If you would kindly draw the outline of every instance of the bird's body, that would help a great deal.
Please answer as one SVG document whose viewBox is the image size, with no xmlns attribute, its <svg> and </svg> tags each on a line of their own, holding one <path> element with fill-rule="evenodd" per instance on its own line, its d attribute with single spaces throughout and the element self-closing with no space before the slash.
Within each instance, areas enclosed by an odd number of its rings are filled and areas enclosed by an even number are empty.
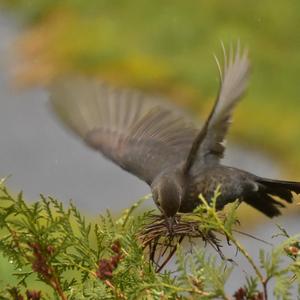
<svg viewBox="0 0 300 300">
<path fill-rule="evenodd" d="M 222 209 L 227 204 L 241 198 L 245 194 L 255 189 L 255 185 L 253 182 L 252 176 L 253 175 L 238 169 L 220 165 L 213 167 L 209 167 L 189 178 L 187 185 L 185 195 L 181 203 L 179 212 L 191 212 L 200 204 L 199 191 L 207 201 L 210 201 L 219 185 L 220 186 L 221 192 L 218 198 L 217 205 L 217 209 Z"/>
<path fill-rule="evenodd" d="M 295 191 L 298 195 L 300 192 L 300 184 L 297 182 L 282 181 L 262 178 L 250 173 L 236 168 L 220 165 L 213 167 L 209 167 L 196 174 L 186 181 L 186 188 L 179 211 L 182 212 L 191 212 L 200 204 L 199 197 L 200 192 L 209 203 L 219 185 L 221 192 L 217 200 L 217 209 L 221 209 L 227 204 L 236 200 L 243 201 L 259 210 L 266 215 L 270 217 L 280 215 L 280 211 L 277 207 L 285 207 L 282 203 L 271 197 L 276 196 L 290 203 L 293 197 L 291 191 Z"/>
<path fill-rule="evenodd" d="M 217 62 L 220 74 L 221 84 L 216 102 L 209 116 L 200 131 L 187 117 L 173 108 L 162 104 L 156 100 L 128 90 L 110 88 L 105 84 L 80 78 L 60 81 L 53 86 L 51 98 L 51 103 L 54 110 L 71 129 L 84 139 L 89 146 L 99 151 L 122 168 L 143 180 L 151 187 L 154 201 L 163 214 L 167 217 L 172 217 L 178 212 L 191 212 L 200 204 L 199 194 L 203 195 L 208 203 L 219 185 L 221 194 L 217 200 L 217 208 L 222 209 L 226 204 L 238 199 L 245 202 L 270 217 L 280 214 L 279 207 L 285 206 L 272 196 L 288 202 L 292 202 L 292 191 L 300 194 L 300 183 L 274 180 L 259 177 L 242 170 L 221 165 L 220 161 L 225 149 L 223 142 L 229 127 L 233 109 L 240 99 L 246 87 L 248 79 L 249 63 L 246 50 L 241 55 L 239 45 L 236 54 L 231 49 L 228 57 L 224 49 L 224 65 L 221 69 L 218 59 Z"/>
</svg>

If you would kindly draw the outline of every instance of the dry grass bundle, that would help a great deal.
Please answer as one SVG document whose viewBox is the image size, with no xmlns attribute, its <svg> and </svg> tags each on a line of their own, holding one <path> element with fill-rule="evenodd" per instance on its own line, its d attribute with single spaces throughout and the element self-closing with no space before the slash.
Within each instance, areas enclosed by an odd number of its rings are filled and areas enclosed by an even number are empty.
<svg viewBox="0 0 300 300">
<path fill-rule="evenodd" d="M 165 217 L 162 215 L 150 215 L 148 224 L 139 232 L 138 236 L 141 241 L 144 248 L 149 254 L 149 259 L 151 260 L 155 267 L 156 272 L 160 272 L 167 263 L 168 263 L 175 253 L 178 246 L 186 239 L 191 242 L 195 239 L 200 239 L 205 242 L 205 247 L 208 243 L 217 251 L 222 258 L 224 258 L 221 248 L 220 239 L 216 238 L 216 233 L 214 229 L 207 229 L 202 226 L 200 221 L 196 218 L 192 218 L 196 215 L 192 213 L 190 214 L 177 214 L 175 217 L 175 221 L 171 229 L 167 223 Z"/>
</svg>

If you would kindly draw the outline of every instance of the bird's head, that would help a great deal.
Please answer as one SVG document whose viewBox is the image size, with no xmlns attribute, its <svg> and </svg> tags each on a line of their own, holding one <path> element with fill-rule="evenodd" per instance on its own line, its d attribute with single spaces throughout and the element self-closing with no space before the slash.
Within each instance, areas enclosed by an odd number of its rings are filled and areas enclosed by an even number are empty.
<svg viewBox="0 0 300 300">
<path fill-rule="evenodd" d="M 166 218 L 170 218 L 175 216 L 178 211 L 180 207 L 183 194 L 183 190 L 182 185 L 180 181 L 176 176 L 169 176 L 165 175 L 158 178 L 153 184 L 152 189 L 153 199 L 160 210 L 164 214 Z"/>
</svg>

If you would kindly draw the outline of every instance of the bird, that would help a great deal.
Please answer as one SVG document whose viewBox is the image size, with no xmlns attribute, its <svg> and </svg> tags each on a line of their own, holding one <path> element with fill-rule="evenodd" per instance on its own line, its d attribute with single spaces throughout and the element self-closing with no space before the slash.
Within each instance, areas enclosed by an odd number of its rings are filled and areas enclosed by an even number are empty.
<svg viewBox="0 0 300 300">
<path fill-rule="evenodd" d="M 250 69 L 250 62 L 247 48 L 242 48 L 238 42 L 234 47 L 230 46 L 228 51 L 222 43 L 222 62 L 215 56 L 220 82 L 217 96 L 210 113 L 200 129 L 191 118 L 172 105 L 168 105 L 156 96 L 146 95 L 136 90 L 111 86 L 105 82 L 85 77 L 62 78 L 54 82 L 49 89 L 51 108 L 65 126 L 81 137 L 88 146 L 100 152 L 108 159 L 147 183 L 151 188 L 153 200 L 168 224 L 172 224 L 177 213 L 191 213 L 200 204 L 199 195 L 202 195 L 210 203 L 216 189 L 220 186 L 220 194 L 216 202 L 216 209 L 221 210 L 227 204 L 237 200 L 246 203 L 270 218 L 280 215 L 282 206 L 293 201 L 293 193 L 300 194 L 300 182 L 278 180 L 261 177 L 237 168 L 221 164 L 225 149 L 225 138 L 230 126 L 234 109 L 244 94 L 248 85 Z"/>
</svg>

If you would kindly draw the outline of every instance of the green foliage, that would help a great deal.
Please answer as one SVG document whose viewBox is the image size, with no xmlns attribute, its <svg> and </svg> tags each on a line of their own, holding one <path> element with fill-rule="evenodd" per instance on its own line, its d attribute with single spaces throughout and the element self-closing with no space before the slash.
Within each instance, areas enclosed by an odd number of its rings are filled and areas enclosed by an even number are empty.
<svg viewBox="0 0 300 300">
<path fill-rule="evenodd" d="M 247 293 L 246 294 L 246 298 L 252 299 L 250 298 L 255 298 L 255 296 L 259 293 L 258 288 L 258 279 L 256 278 L 250 277 L 246 277 L 246 284 L 244 288 L 244 289 Z"/>
<path fill-rule="evenodd" d="M 174 274 L 168 271 L 156 273 L 138 236 L 141 228 L 145 226 L 151 212 L 147 212 L 139 216 L 134 216 L 133 212 L 146 197 L 125 211 L 116 219 L 108 212 L 93 222 L 87 221 L 72 203 L 66 208 L 55 198 L 42 196 L 38 202 L 29 204 L 24 201 L 22 193 L 14 196 L 7 190 L 3 180 L 0 185 L 0 252 L 13 264 L 15 271 L 13 275 L 17 280 L 15 284 L 6 283 L 2 290 L 0 299 L 6 300 L 13 299 L 37 299 L 158 299 L 231 299 L 226 290 L 226 285 L 235 266 L 225 259 L 220 262 L 215 255 L 208 255 L 204 249 L 192 246 L 192 252 L 187 254 L 184 248 L 178 247 Z M 186 216 L 194 221 L 198 219 L 201 229 L 225 235 L 228 241 L 236 246 L 245 257 L 255 272 L 255 277 L 245 277 L 245 285 L 235 292 L 233 298 L 239 300 L 252 300 L 267 299 L 267 294 L 272 292 L 275 298 L 286 300 L 292 299 L 290 291 L 300 283 L 299 237 L 289 237 L 285 231 L 280 230 L 286 237 L 286 241 L 268 253 L 260 252 L 260 267 L 256 265 L 245 249 L 233 235 L 236 222 L 235 214 L 237 205 L 233 205 L 226 215 L 216 212 L 215 205 L 219 194 L 217 190 L 210 204 L 200 196 L 202 203 L 192 214 Z M 268 290 L 268 281 L 275 279 L 275 287 L 273 291 Z M 282 263 L 284 256 L 288 262 Z"/>
<path fill-rule="evenodd" d="M 177 263 L 179 274 L 176 280 L 178 286 L 183 287 L 188 290 L 189 289 L 198 289 L 199 294 L 208 298 L 226 298 L 225 287 L 226 282 L 231 274 L 232 267 L 228 267 L 224 260 L 221 264 L 217 264 L 216 257 L 211 255 L 207 255 L 203 249 L 195 249 L 193 254 L 187 255 L 182 252 L 184 251 L 178 251 L 177 256 Z M 187 278 L 189 279 L 187 282 Z"/>
</svg>

